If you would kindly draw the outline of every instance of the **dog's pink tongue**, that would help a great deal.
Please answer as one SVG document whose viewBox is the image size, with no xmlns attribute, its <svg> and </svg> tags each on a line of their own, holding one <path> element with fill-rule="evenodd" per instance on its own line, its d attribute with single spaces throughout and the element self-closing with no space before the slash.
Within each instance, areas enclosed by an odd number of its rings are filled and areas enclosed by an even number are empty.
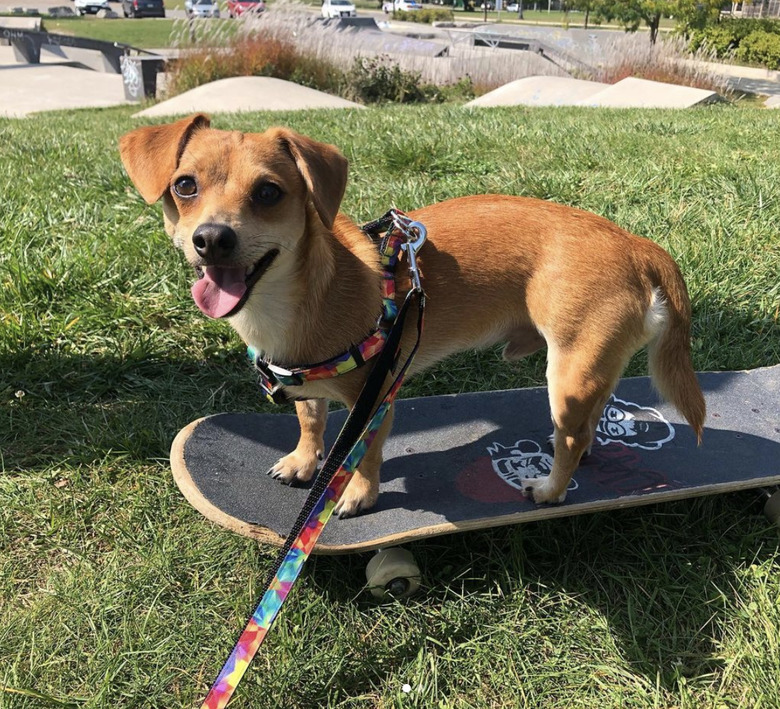
<svg viewBox="0 0 780 709">
<path fill-rule="evenodd" d="M 230 313 L 236 306 L 246 291 L 245 274 L 245 269 L 207 266 L 204 271 L 204 276 L 193 285 L 191 290 L 194 300 L 203 313 L 212 318 L 221 318 Z"/>
</svg>

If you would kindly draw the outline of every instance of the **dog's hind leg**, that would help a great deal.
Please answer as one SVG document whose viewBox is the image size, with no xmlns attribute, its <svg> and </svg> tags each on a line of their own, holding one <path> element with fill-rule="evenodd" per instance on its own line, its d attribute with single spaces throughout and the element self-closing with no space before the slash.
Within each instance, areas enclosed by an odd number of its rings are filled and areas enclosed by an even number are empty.
<svg viewBox="0 0 780 709">
<path fill-rule="evenodd" d="M 591 446 L 597 425 L 605 404 L 623 369 L 623 358 L 594 357 L 574 352 L 563 354 L 551 345 L 547 373 L 550 405 L 554 428 L 554 457 L 552 471 L 548 477 L 527 480 L 524 486 L 525 493 L 537 503 L 560 503 L 565 499 L 567 488 L 582 456 Z"/>
</svg>

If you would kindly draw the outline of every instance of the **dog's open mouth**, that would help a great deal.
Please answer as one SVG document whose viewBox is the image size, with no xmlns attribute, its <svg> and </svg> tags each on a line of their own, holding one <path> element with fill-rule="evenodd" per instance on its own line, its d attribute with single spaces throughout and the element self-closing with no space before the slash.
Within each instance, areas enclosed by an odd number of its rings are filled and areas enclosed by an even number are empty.
<svg viewBox="0 0 780 709">
<path fill-rule="evenodd" d="M 204 267 L 196 267 L 198 278 L 191 290 L 195 302 L 204 314 L 213 318 L 221 318 L 236 314 L 246 302 L 254 286 L 268 269 L 279 253 L 278 249 L 271 249 L 251 268 L 230 267 L 209 265 Z"/>
</svg>

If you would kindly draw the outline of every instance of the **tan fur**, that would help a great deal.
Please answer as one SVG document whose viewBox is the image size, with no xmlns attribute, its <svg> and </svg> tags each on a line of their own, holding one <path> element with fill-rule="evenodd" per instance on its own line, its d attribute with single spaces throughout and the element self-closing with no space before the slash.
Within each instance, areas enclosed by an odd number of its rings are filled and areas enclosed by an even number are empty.
<svg viewBox="0 0 780 709">
<path fill-rule="evenodd" d="M 419 371 L 455 352 L 505 342 L 504 357 L 515 360 L 547 345 L 549 398 L 554 426 L 555 458 L 550 478 L 528 482 L 528 492 L 538 502 L 560 502 L 583 453 L 592 442 L 599 416 L 629 358 L 641 347 L 650 343 L 650 370 L 659 391 L 679 409 L 700 438 L 706 407 L 692 367 L 689 352 L 690 304 L 678 267 L 664 250 L 595 215 L 545 201 L 498 195 L 486 195 L 449 200 L 410 213 L 427 227 L 429 237 L 419 256 L 428 302 L 425 333 L 412 371 Z M 120 151 L 127 171 L 143 196 L 151 202 L 163 195 L 166 229 L 194 267 L 204 263 L 192 247 L 192 234 L 200 224 L 218 222 L 232 226 L 239 238 L 228 264 L 250 267 L 273 247 L 281 253 L 254 288 L 242 309 L 227 318 L 245 341 L 281 365 L 295 366 L 330 359 L 364 338 L 372 329 L 381 307 L 380 276 L 377 251 L 349 218 L 336 212 L 346 185 L 347 163 L 337 149 L 281 128 L 254 135 L 212 130 L 202 115 L 169 125 L 140 128 L 121 138 Z M 310 479 L 321 456 L 328 398 L 353 406 L 369 367 L 345 375 L 296 387 L 289 393 L 313 399 L 296 403 L 302 433 L 297 449 L 277 462 L 272 474 L 285 481 Z M 377 498 L 382 445 L 391 427 L 389 417 L 338 506 L 339 515 L 354 514 L 373 505 Z M 258 209 L 247 197 L 259 179 L 275 181 L 285 193 L 278 205 Z M 182 201 L 168 187 L 184 174 L 198 178 L 198 199 Z M 403 267 L 396 281 L 400 298 L 409 287 Z M 407 352 L 415 333 L 411 322 L 404 336 Z"/>
</svg>

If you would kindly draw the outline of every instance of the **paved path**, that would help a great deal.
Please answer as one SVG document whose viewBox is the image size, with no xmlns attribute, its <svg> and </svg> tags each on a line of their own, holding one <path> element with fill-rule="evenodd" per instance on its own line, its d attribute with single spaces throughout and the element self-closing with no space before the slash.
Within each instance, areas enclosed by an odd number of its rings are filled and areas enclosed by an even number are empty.
<svg viewBox="0 0 780 709">
<path fill-rule="evenodd" d="M 22 118 L 36 112 L 82 108 L 108 107 L 125 103 L 122 77 L 117 74 L 93 71 L 66 66 L 49 64 L 0 66 L 0 116 Z M 0 64 L 11 47 L 0 47 Z"/>
</svg>

